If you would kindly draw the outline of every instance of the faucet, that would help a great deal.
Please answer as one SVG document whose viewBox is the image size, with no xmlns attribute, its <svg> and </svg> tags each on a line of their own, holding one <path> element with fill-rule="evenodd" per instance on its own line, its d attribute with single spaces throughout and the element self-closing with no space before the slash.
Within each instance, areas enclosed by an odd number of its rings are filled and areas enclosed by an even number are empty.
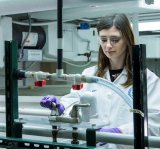
<svg viewBox="0 0 160 149">
<path fill-rule="evenodd" d="M 71 112 L 68 114 L 71 116 L 64 116 L 50 115 L 49 118 L 50 121 L 57 122 L 72 123 L 77 123 L 81 122 L 81 120 L 79 112 L 79 108 L 82 107 L 88 107 L 91 105 L 87 103 L 83 104 L 77 104 L 73 105 Z"/>
</svg>

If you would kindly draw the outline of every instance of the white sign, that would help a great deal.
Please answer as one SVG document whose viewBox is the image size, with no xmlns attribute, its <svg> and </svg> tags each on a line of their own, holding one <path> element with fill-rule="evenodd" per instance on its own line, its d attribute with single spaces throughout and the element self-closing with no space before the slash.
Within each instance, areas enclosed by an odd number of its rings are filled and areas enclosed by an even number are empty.
<svg viewBox="0 0 160 149">
<path fill-rule="evenodd" d="M 28 61 L 42 61 L 42 51 L 40 50 L 28 50 Z"/>
</svg>

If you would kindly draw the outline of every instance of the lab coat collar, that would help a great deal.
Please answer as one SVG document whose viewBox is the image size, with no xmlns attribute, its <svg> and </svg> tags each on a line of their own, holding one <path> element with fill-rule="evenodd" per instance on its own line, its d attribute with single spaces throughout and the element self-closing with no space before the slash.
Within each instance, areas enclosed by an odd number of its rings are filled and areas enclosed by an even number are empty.
<svg viewBox="0 0 160 149">
<path fill-rule="evenodd" d="M 114 81 L 114 83 L 119 83 L 119 81 L 123 81 L 126 80 L 127 78 L 127 71 L 125 67 L 120 74 Z M 106 69 L 106 73 L 104 77 L 106 79 L 110 81 L 111 81 L 109 70 L 110 69 Z M 121 82 L 123 83 L 125 82 Z M 122 78 L 124 79 L 121 79 Z"/>
</svg>

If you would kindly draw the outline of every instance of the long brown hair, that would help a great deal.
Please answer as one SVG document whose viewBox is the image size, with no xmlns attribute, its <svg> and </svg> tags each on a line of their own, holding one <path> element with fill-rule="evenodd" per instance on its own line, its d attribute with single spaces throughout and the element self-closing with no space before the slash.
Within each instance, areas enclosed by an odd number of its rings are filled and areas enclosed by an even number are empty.
<svg viewBox="0 0 160 149">
<path fill-rule="evenodd" d="M 132 74 L 131 57 L 131 51 L 132 45 L 134 45 L 135 44 L 134 35 L 129 21 L 126 15 L 124 14 L 113 14 L 115 15 L 106 16 L 101 19 L 97 25 L 97 29 L 98 33 L 102 30 L 104 29 L 108 29 L 114 26 L 119 30 L 121 31 L 123 37 L 127 44 L 126 51 L 127 49 L 124 65 L 125 69 L 126 67 L 128 77 L 127 78 L 126 82 L 123 84 L 121 84 L 125 87 L 126 87 L 132 84 Z M 103 77 L 106 71 L 104 70 L 107 68 L 109 68 L 109 60 L 107 56 L 104 53 L 101 46 L 99 47 L 98 64 L 97 62 L 98 68 L 96 74 L 97 76 L 102 77 Z"/>
</svg>

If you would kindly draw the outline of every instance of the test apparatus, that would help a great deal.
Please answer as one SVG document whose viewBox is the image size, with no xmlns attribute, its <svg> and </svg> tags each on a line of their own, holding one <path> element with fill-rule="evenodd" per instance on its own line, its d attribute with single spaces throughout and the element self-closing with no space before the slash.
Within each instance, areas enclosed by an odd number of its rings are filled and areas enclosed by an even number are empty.
<svg viewBox="0 0 160 149">
<path fill-rule="evenodd" d="M 146 130 L 148 129 L 147 108 L 147 104 L 146 95 L 147 91 L 146 86 L 146 78 L 145 49 L 145 45 L 134 45 L 132 48 L 133 81 L 133 100 L 122 91 L 122 90 L 112 83 L 104 79 L 95 76 L 91 77 L 77 74 L 72 74 L 68 75 L 63 73 L 62 62 L 62 56 L 63 52 L 62 47 L 62 0 L 57 0 L 58 20 L 57 19 L 58 27 L 58 33 L 57 31 L 58 39 L 58 46 L 57 55 L 58 59 L 57 64 L 57 72 L 52 74 L 48 72 L 34 72 L 22 70 L 18 70 L 17 63 L 18 47 L 17 42 L 13 41 L 5 41 L 5 78 L 6 88 L 5 92 L 6 98 L 6 137 L 0 137 L 0 146 L 8 148 L 43 148 L 47 145 L 49 149 L 54 147 L 65 148 L 96 148 L 96 142 L 104 142 L 122 144 L 130 145 L 134 145 L 134 148 L 144 149 L 144 148 L 149 146 L 156 147 L 160 147 L 159 143 L 160 139 L 155 137 L 149 137 Z M 72 113 L 69 117 L 65 117 L 57 115 L 50 115 L 48 119 L 46 119 L 42 122 L 41 119 L 34 120 L 26 119 L 20 119 L 18 111 L 18 80 L 24 78 L 35 78 L 36 82 L 36 85 L 43 86 L 45 82 L 44 80 L 52 79 L 58 81 L 64 80 L 72 83 L 78 87 L 80 87 L 80 84 L 84 82 L 89 83 L 98 83 L 112 89 L 123 98 L 126 103 L 131 107 L 133 111 L 134 125 L 134 136 L 129 135 L 117 134 L 119 135 L 101 133 L 95 131 L 102 126 L 93 123 L 81 122 L 78 112 L 78 108 L 87 108 L 90 104 L 78 104 L 74 105 L 72 109 Z M 22 135 L 28 132 L 23 125 L 30 122 L 33 123 L 43 123 L 52 126 L 52 135 L 53 141 L 40 141 L 28 139 L 23 139 Z M 56 142 L 58 137 L 62 138 L 67 137 L 71 139 L 71 143 L 69 144 Z M 87 144 L 83 145 L 79 144 L 79 140 L 85 140 Z M 59 127 L 70 127 L 70 130 L 60 130 Z M 86 128 L 82 131 L 79 131 L 78 128 L 82 128 Z M 35 130 L 31 130 L 33 135 Z"/>
</svg>

